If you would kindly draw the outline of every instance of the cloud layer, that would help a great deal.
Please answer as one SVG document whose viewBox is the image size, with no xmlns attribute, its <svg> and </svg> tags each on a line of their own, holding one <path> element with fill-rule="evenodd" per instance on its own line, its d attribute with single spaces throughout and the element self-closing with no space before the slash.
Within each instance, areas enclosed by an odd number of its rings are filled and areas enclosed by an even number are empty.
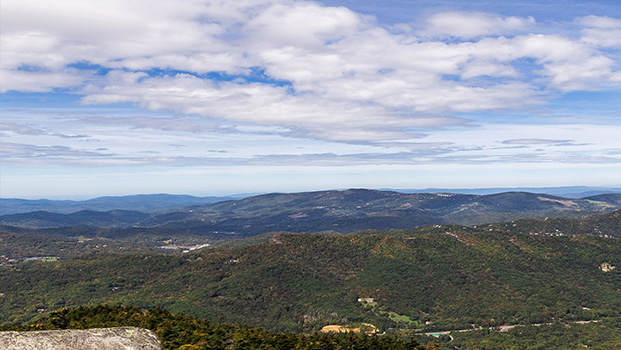
<svg viewBox="0 0 621 350">
<path fill-rule="evenodd" d="M 0 94 L 6 102 L 16 97 L 72 100 L 56 109 L 45 104 L 0 108 L 0 157 L 15 173 L 13 187 L 25 179 L 19 173 L 31 168 L 78 169 L 143 169 L 157 167 L 176 169 L 246 169 L 250 177 L 268 167 L 300 168 L 340 169 L 341 177 L 364 177 L 359 167 L 398 168 L 404 180 L 412 169 L 435 169 L 428 178 L 443 179 L 445 167 L 490 167 L 505 167 L 504 178 L 515 169 L 557 169 L 585 165 L 601 167 L 610 180 L 621 162 L 618 98 L 621 85 L 621 19 L 588 14 L 560 22 L 532 16 L 450 10 L 420 12 L 411 22 L 385 25 L 372 16 L 318 2 L 295 0 L 116 0 L 89 2 L 77 0 L 3 0 L 1 4 Z M 577 181 L 594 175 L 576 171 Z M 385 171 L 381 178 L 394 176 Z"/>
<path fill-rule="evenodd" d="M 621 76 L 614 52 L 620 48 L 618 19 L 592 16 L 576 19 L 574 31 L 564 36 L 543 31 L 533 18 L 507 17 L 483 13 L 444 12 L 431 15 L 415 27 L 400 26 L 401 30 L 380 27 L 374 19 L 341 7 L 328 7 L 312 2 L 279 0 L 251 1 L 110 1 L 86 4 L 80 1 L 8 0 L 3 2 L 3 29 L 2 90 L 44 92 L 64 90 L 83 95 L 85 104 L 134 103 L 146 109 L 171 111 L 223 119 L 236 123 L 279 126 L 295 131 L 296 136 L 347 142 L 374 141 L 420 137 L 421 130 L 467 124 L 454 113 L 524 108 L 544 103 L 549 96 L 571 91 L 616 88 Z"/>
</svg>

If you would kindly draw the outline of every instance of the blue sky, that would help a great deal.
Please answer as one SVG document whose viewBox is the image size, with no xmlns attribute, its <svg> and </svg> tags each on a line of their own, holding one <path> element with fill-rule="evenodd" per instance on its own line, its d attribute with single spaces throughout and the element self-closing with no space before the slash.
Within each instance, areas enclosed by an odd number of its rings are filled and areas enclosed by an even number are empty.
<svg viewBox="0 0 621 350">
<path fill-rule="evenodd" d="M 615 1 L 520 1 L 509 3 L 495 1 L 331 0 L 320 1 L 268 0 L 219 1 L 215 0 L 112 0 L 103 2 L 27 0 L 6 0 L 1 2 L 0 65 L 0 193 L 1 197 L 46 198 L 74 198 L 159 192 L 210 195 L 361 187 L 374 188 L 444 188 L 589 186 L 619 186 L 621 170 L 621 6 Z"/>
</svg>

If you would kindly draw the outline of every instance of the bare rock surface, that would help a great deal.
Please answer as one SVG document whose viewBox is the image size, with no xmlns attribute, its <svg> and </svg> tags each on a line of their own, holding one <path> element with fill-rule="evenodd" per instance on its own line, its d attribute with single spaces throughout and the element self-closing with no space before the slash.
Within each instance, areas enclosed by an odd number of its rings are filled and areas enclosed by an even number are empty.
<svg viewBox="0 0 621 350">
<path fill-rule="evenodd" d="M 119 350 L 161 350 L 161 344 L 155 333 L 149 330 L 133 327 L 117 327 L 115 328 L 106 328 L 79 330 L 63 330 L 41 331 L 19 332 L 0 332 L 0 349 L 5 350 Z"/>
</svg>

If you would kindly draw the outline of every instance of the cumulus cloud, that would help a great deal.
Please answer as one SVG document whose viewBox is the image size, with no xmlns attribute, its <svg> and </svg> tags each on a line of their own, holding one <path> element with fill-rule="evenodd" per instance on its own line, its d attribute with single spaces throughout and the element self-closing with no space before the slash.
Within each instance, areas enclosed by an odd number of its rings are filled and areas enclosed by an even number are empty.
<svg viewBox="0 0 621 350">
<path fill-rule="evenodd" d="M 483 13 L 447 12 L 435 14 L 423 20 L 424 28 L 418 32 L 396 32 L 378 25 L 374 19 L 341 7 L 330 7 L 307 1 L 281 0 L 207 1 L 119 0 L 91 3 L 78 1 L 6 0 L 3 4 L 2 23 L 3 58 L 0 63 L 3 91 L 67 91 L 82 95 L 84 104 L 134 103 L 145 109 L 196 115 L 229 123 L 281 128 L 291 137 L 355 143 L 416 139 L 437 128 L 467 126 L 469 122 L 458 114 L 505 109 L 521 109 L 543 104 L 558 92 L 609 88 L 621 80 L 617 62 L 603 48 L 617 45 L 614 36 L 620 21 L 612 18 L 588 17 L 576 20 L 583 30 L 581 39 L 537 32 L 535 18 L 507 17 Z M 192 127 L 181 119 L 178 125 L 156 120 L 142 121 L 141 125 L 176 131 Z M 218 128 L 202 126 L 194 131 L 219 132 Z"/>
<path fill-rule="evenodd" d="M 328 96 L 324 97 L 313 94 L 291 95 L 287 87 L 256 83 L 221 82 L 217 84 L 211 81 L 184 74 L 162 77 L 144 77 L 138 74 L 119 72 L 111 75 L 111 81 L 102 89 L 96 86 L 86 88 L 88 95 L 84 99 L 84 103 L 104 103 L 137 102 L 144 108 L 154 110 L 164 109 L 180 111 L 189 114 L 197 114 L 213 118 L 220 118 L 243 123 L 259 123 L 284 126 L 295 131 L 300 136 L 314 137 L 337 141 L 365 141 L 382 140 L 386 138 L 407 138 L 409 133 L 401 128 L 426 128 L 465 124 L 462 119 L 453 117 L 416 115 L 406 118 L 389 109 L 366 104 L 362 105 L 348 103 Z"/>
<path fill-rule="evenodd" d="M 586 16 L 588 17 L 583 17 L 576 20 L 577 24 L 581 25 L 585 27 L 582 31 L 582 41 L 592 45 L 607 48 L 621 48 L 621 19 L 602 16 Z"/>
<path fill-rule="evenodd" d="M 325 45 L 352 35 L 359 31 L 364 21 L 361 16 L 344 7 L 325 7 L 311 2 L 300 2 L 294 5 L 288 4 L 276 4 L 269 7 L 247 22 L 244 27 L 244 32 L 251 41 L 251 45 L 258 47 L 266 45 L 270 48 L 276 47 L 321 48 Z"/>
<path fill-rule="evenodd" d="M 525 18 L 515 17 L 501 17 L 486 13 L 468 12 L 443 12 L 430 16 L 426 21 L 426 27 L 418 33 L 421 35 L 434 37 L 439 36 L 443 37 L 447 36 L 465 39 L 475 38 L 483 36 L 497 36 L 517 33 L 530 29 L 535 26 L 535 19 L 532 17 Z"/>
<path fill-rule="evenodd" d="M 58 88 L 70 88 L 82 84 L 85 80 L 88 74 L 72 69 L 63 69 L 56 71 L 48 71 L 44 70 L 30 71 L 15 69 L 13 70 L 0 70 L 2 77 L 0 80 L 0 93 L 11 91 L 28 92 L 51 92 Z"/>
</svg>

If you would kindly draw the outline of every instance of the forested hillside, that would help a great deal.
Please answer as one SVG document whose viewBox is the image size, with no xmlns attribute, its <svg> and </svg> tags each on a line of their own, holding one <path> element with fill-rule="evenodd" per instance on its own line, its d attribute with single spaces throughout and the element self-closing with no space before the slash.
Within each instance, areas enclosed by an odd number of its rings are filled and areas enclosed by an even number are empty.
<svg viewBox="0 0 621 350">
<path fill-rule="evenodd" d="M 421 233 L 417 231 L 391 232 L 390 237 L 376 232 L 336 236 L 305 234 L 277 234 L 267 242 L 242 248 L 207 250 L 181 255 L 167 256 L 157 254 L 84 256 L 60 261 L 28 261 L 0 268 L 0 278 L 3 282 L 0 301 L 1 321 L 22 322 L 37 316 L 37 311 L 89 304 L 116 303 L 146 307 L 158 306 L 209 320 L 258 325 L 274 330 L 312 331 L 327 325 L 366 322 L 390 332 L 400 329 L 452 329 L 509 324 L 549 322 L 555 320 L 589 320 L 604 317 L 618 317 L 621 309 L 621 268 L 621 245 L 617 239 L 592 236 L 549 236 L 453 230 L 440 233 Z M 359 297 L 373 300 L 360 302 Z"/>
<path fill-rule="evenodd" d="M 522 232 L 536 234 L 568 234 L 572 235 L 579 234 L 590 234 L 600 236 L 608 236 L 621 237 L 621 209 L 613 212 L 604 214 L 597 216 L 580 219 L 554 218 L 547 218 L 543 220 L 529 220 L 523 219 L 506 223 L 489 225 L 495 229 L 511 232 Z"/>
</svg>

